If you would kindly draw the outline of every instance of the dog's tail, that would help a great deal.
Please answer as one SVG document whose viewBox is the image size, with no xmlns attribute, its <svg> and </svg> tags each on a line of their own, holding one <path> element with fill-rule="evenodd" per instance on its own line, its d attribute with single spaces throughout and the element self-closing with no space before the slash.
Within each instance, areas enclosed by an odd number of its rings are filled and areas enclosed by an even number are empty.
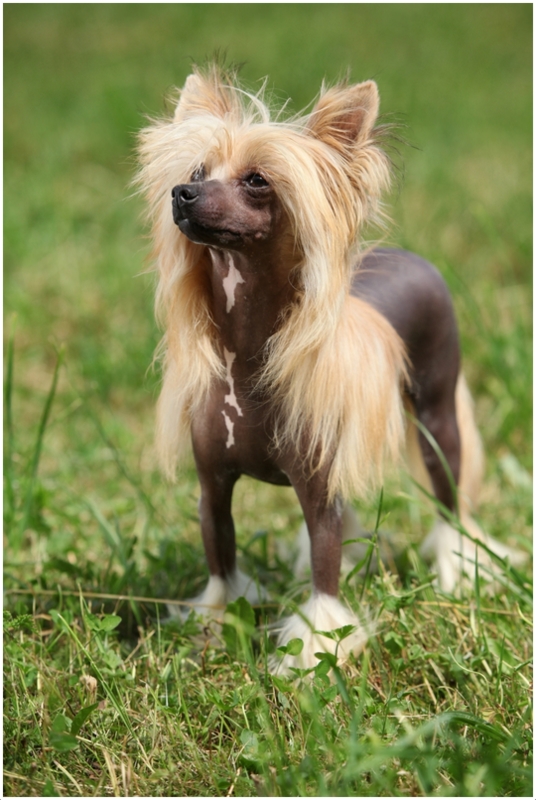
<svg viewBox="0 0 536 800">
<path fill-rule="evenodd" d="M 456 409 L 461 445 L 461 464 L 459 486 L 459 499 L 460 511 L 469 511 L 477 507 L 483 479 L 485 463 L 483 444 L 474 418 L 474 402 L 469 391 L 464 375 L 460 373 L 457 384 L 455 397 Z"/>
</svg>

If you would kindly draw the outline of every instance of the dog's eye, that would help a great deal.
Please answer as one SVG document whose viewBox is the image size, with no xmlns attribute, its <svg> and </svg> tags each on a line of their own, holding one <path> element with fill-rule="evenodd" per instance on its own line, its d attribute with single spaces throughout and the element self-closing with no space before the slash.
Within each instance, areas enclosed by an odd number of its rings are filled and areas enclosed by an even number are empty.
<svg viewBox="0 0 536 800">
<path fill-rule="evenodd" d="M 205 178 L 205 168 L 203 164 L 195 169 L 190 178 L 190 182 L 202 182 Z"/>
<path fill-rule="evenodd" d="M 258 173 L 254 172 L 249 174 L 245 179 L 245 183 L 249 188 L 258 189 L 270 186 L 264 177 Z"/>
</svg>

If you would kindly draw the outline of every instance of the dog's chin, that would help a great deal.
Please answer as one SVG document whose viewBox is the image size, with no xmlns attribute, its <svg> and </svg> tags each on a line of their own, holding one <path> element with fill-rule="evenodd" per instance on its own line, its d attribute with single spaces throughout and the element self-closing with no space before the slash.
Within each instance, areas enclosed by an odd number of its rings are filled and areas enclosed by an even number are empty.
<svg viewBox="0 0 536 800">
<path fill-rule="evenodd" d="M 188 219 L 182 219 L 177 222 L 179 229 L 185 235 L 194 243 L 199 244 L 217 246 L 224 248 L 240 245 L 243 237 L 239 232 L 223 229 L 219 229 L 207 227 Z"/>
</svg>

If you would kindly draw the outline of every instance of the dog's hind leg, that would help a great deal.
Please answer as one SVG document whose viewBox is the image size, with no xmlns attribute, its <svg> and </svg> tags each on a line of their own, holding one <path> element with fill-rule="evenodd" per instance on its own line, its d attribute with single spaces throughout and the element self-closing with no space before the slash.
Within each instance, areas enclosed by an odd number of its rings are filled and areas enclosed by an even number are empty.
<svg viewBox="0 0 536 800">
<path fill-rule="evenodd" d="M 449 413 L 446 420 L 441 413 L 416 414 L 434 437 L 441 449 L 457 482 L 457 503 L 461 525 L 473 539 L 481 540 L 489 549 L 502 558 L 508 557 L 513 564 L 523 561 L 523 556 L 484 533 L 470 514 L 477 508 L 484 467 L 483 446 L 474 420 L 473 403 L 464 376 L 459 374 L 455 393 L 455 421 Z M 476 559 L 483 570 L 479 573 L 486 578 L 493 569 L 493 560 L 486 551 L 464 536 L 443 517 L 439 516 L 433 528 L 421 546 L 421 554 L 426 560 L 434 562 L 437 569 L 439 585 L 446 591 L 453 591 L 460 582 L 463 574 L 474 575 Z M 422 433 L 416 434 L 415 426 L 410 426 L 408 433 L 408 456 L 410 469 L 417 482 L 437 497 L 450 511 L 454 511 L 455 505 L 451 505 L 452 490 L 447 491 L 445 484 L 448 479 L 437 455 Z M 454 422 L 458 432 L 457 438 L 453 433 Z M 418 437 L 420 446 L 416 446 Z"/>
<path fill-rule="evenodd" d="M 304 647 L 298 656 L 286 654 L 282 659 L 274 658 L 270 665 L 273 672 L 286 673 L 293 667 L 308 669 L 319 663 L 315 653 L 324 652 L 336 654 L 340 663 L 346 661 L 351 653 L 360 654 L 369 635 L 354 613 L 337 599 L 341 557 L 341 549 L 343 533 L 343 505 L 339 500 L 329 504 L 325 499 L 325 486 L 314 480 L 293 483 L 304 513 L 311 544 L 312 594 L 309 600 L 295 613 L 280 623 L 276 628 L 278 635 L 278 646 L 285 645 L 292 639 L 301 639 Z M 321 632 L 330 632 L 349 625 L 350 633 L 338 644 L 336 639 L 323 636 Z"/>
</svg>

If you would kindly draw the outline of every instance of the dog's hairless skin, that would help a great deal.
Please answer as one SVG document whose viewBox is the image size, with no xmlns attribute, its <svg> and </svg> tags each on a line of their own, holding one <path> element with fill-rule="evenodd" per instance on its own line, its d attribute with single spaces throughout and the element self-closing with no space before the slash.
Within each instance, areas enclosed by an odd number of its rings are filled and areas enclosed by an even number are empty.
<svg viewBox="0 0 536 800">
<path fill-rule="evenodd" d="M 221 340 L 222 359 L 226 366 L 226 380 L 214 383 L 206 406 L 192 420 L 192 437 L 194 454 L 201 486 L 200 519 L 210 574 L 224 579 L 235 571 L 235 531 L 230 508 L 234 483 L 243 474 L 274 484 L 293 486 L 301 503 L 311 540 L 312 581 L 316 592 L 337 596 L 341 556 L 343 503 L 338 500 L 327 502 L 329 464 L 307 477 L 294 446 L 273 448 L 274 414 L 278 411 L 254 386 L 264 355 L 266 342 L 277 328 L 282 312 L 296 297 L 290 274 L 300 255 L 292 252 L 288 221 L 268 183 L 257 173 L 236 181 L 203 180 L 174 187 L 172 204 L 174 221 L 192 241 L 208 246 L 210 253 L 211 312 Z M 451 300 L 442 278 L 432 265 L 409 252 L 377 248 L 364 257 L 352 283 L 352 293 L 370 303 L 390 322 L 405 343 L 410 360 L 410 384 L 406 387 L 418 418 L 438 441 L 456 482 L 460 467 L 460 442 L 453 403 L 459 367 L 458 335 Z M 426 438 L 420 435 L 421 450 L 438 499 L 450 510 L 454 510 L 454 496 L 445 470 Z"/>
<path fill-rule="evenodd" d="M 352 284 L 352 293 L 364 299 L 385 316 L 405 343 L 411 367 L 410 372 L 411 383 L 406 389 L 413 402 L 417 418 L 433 436 L 444 454 L 455 482 L 459 482 L 460 464 L 460 440 L 456 418 L 455 393 L 460 364 L 460 354 L 457 326 L 451 299 L 443 278 L 433 266 L 415 254 L 406 251 L 378 248 L 365 256 Z M 437 454 L 426 437 L 419 431 L 419 441 L 424 461 L 431 478 L 435 494 L 442 504 L 452 511 L 455 503 L 450 481 Z"/>
</svg>

